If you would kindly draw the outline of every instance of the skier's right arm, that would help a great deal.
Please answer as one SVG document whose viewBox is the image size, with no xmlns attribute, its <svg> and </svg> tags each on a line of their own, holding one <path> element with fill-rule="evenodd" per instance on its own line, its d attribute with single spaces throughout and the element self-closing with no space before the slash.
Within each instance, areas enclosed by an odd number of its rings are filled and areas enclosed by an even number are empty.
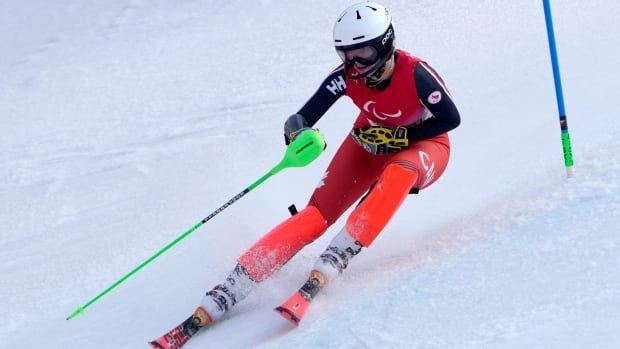
<svg viewBox="0 0 620 349">
<path fill-rule="evenodd" d="M 284 135 L 286 144 L 289 144 L 303 129 L 312 127 L 327 111 L 336 101 L 346 93 L 346 86 L 343 66 L 341 66 L 332 72 L 323 82 L 314 94 L 304 105 L 298 112 L 290 116 L 286 121 L 284 125 Z"/>
</svg>

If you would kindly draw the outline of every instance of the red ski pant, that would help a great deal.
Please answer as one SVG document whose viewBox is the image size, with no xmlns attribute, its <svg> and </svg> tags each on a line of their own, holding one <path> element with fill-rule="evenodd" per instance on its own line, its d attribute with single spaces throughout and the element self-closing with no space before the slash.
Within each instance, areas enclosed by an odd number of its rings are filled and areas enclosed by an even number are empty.
<svg viewBox="0 0 620 349">
<path fill-rule="evenodd" d="M 370 154 L 348 137 L 340 146 L 311 197 L 308 206 L 295 215 L 285 220 L 264 236 L 239 258 L 239 262 L 256 281 L 262 281 L 277 270 L 302 248 L 316 239 L 367 191 L 368 195 L 362 201 L 352 212 L 346 223 L 346 231 L 367 248 L 372 243 L 400 206 L 412 188 L 423 189 L 435 182 L 445 170 L 449 158 L 450 148 L 448 134 L 443 134 L 433 138 L 412 143 L 408 148 L 398 153 L 383 155 Z"/>
</svg>

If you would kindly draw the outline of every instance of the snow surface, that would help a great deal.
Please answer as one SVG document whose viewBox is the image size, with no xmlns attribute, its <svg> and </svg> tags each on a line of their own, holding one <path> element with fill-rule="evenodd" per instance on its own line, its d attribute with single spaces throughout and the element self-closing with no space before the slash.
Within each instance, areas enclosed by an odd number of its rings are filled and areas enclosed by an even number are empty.
<svg viewBox="0 0 620 349">
<path fill-rule="evenodd" d="M 66 322 L 66 316 L 254 181 L 279 161 L 284 151 L 281 132 L 283 120 L 304 103 L 338 61 L 330 40 L 332 23 L 348 2 L 322 1 L 144 1 L 11 0 L 0 2 L 0 348 L 140 348 L 188 316 L 202 296 L 231 270 L 238 255 L 288 214 L 286 207 L 292 203 L 303 206 L 357 112 L 351 101 L 341 100 L 317 124 L 329 141 L 327 153 L 307 168 L 288 170 L 269 180 L 76 318 Z M 431 188 L 408 200 L 375 244 L 356 258 L 344 276 L 324 290 L 296 330 L 271 311 L 301 285 L 315 259 L 342 224 L 340 220 L 324 237 L 302 251 L 222 321 L 193 339 L 186 348 L 317 348 L 620 348 L 620 161 L 620 131 L 615 103 L 620 97 L 620 26 L 620 3 L 614 0 L 553 1 L 554 15 L 577 177 L 565 178 L 542 6 L 539 1 L 419 1 L 386 1 L 394 16 L 398 45 L 426 59 L 444 76 L 462 113 L 463 125 L 452 133 L 452 158 L 446 174 Z"/>
</svg>

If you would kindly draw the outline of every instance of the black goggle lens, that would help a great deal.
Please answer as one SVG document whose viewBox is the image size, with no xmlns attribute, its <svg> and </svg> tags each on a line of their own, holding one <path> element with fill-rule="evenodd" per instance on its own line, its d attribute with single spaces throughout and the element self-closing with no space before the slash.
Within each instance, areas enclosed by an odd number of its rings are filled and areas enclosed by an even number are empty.
<svg viewBox="0 0 620 349">
<path fill-rule="evenodd" d="M 375 47 L 369 46 L 365 46 L 355 49 L 350 50 L 346 50 L 336 49 L 337 53 L 345 64 L 350 67 L 357 63 L 364 66 L 370 66 L 377 62 L 379 58 L 378 52 Z"/>
</svg>

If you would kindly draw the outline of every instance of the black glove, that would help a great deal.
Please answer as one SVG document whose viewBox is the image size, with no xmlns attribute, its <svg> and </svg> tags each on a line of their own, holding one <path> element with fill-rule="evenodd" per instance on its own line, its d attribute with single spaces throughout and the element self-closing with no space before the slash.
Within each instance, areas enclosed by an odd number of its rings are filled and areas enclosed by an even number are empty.
<svg viewBox="0 0 620 349">
<path fill-rule="evenodd" d="M 366 126 L 368 127 L 355 128 L 351 131 L 351 135 L 355 141 L 367 151 L 373 154 L 382 154 L 395 153 L 401 151 L 409 145 L 409 141 L 407 137 L 408 128 L 401 126 L 394 128 L 379 126 Z"/>
<path fill-rule="evenodd" d="M 286 121 L 284 125 L 284 136 L 286 145 L 290 144 L 297 136 L 300 133 L 304 130 L 310 128 L 307 121 L 303 115 L 299 114 L 292 114 Z"/>
</svg>

